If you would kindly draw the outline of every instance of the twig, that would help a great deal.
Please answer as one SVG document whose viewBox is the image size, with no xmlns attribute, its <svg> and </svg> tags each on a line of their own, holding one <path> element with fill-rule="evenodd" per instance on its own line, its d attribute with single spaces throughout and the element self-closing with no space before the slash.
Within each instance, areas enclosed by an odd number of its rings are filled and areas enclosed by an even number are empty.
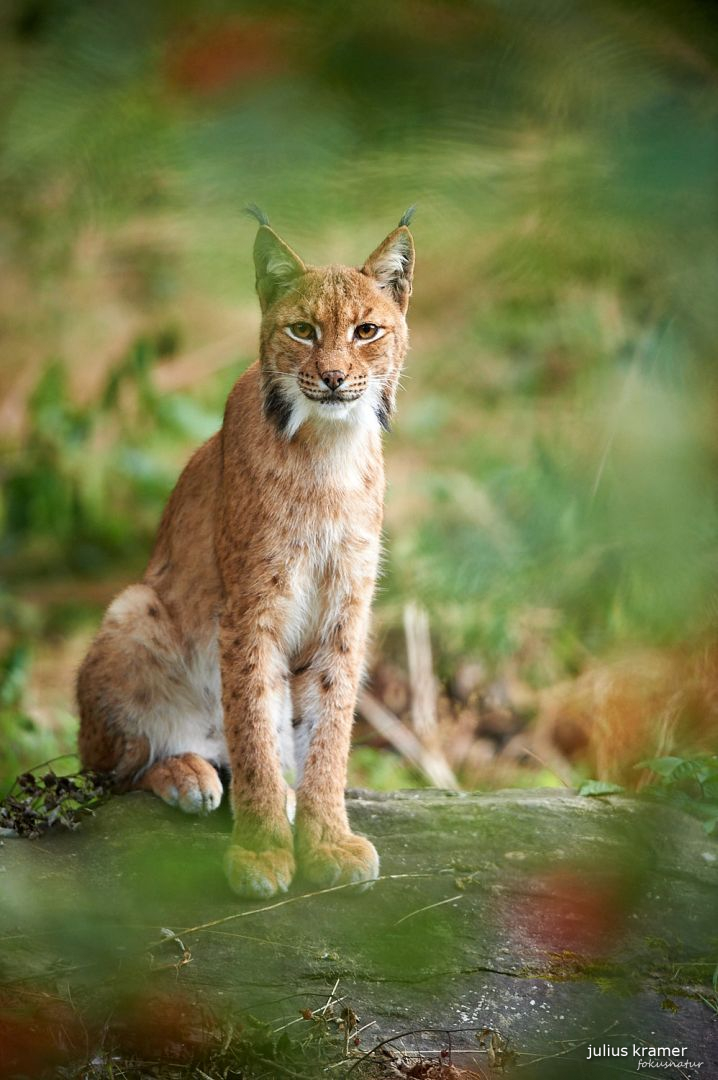
<svg viewBox="0 0 718 1080">
<path fill-rule="evenodd" d="M 631 1034 L 631 1039 L 635 1042 L 640 1043 L 644 1046 L 648 1045 L 644 1039 Z M 684 1069 L 678 1068 L 677 1070 L 680 1075 L 685 1080 L 690 1080 L 690 1078 Z M 701 997 L 700 993 L 698 997 Z"/>
<path fill-rule="evenodd" d="M 434 782 L 440 786 L 454 789 L 458 787 L 454 773 L 445 756 L 439 736 L 437 712 L 437 684 L 434 674 L 428 612 L 423 607 L 413 602 L 405 605 L 403 617 L 411 691 L 411 719 L 413 730 L 425 749 L 434 759 L 433 772 L 437 778 Z"/>
<path fill-rule="evenodd" d="M 413 731 L 406 726 L 389 710 L 372 695 L 364 689 L 360 694 L 356 709 L 372 727 L 397 750 L 399 754 L 418 769 L 434 786 L 457 791 L 459 786 L 455 776 L 447 764 L 424 747 Z"/>
<path fill-rule="evenodd" d="M 434 677 L 428 614 L 424 608 L 413 602 L 405 605 L 403 617 L 411 691 L 411 716 L 413 729 L 420 740 L 426 742 L 435 736 L 437 727 L 436 686 Z"/>
<path fill-rule="evenodd" d="M 337 978 L 334 989 L 326 1003 L 315 1010 L 312 1010 L 310 1020 L 320 1015 L 323 1016 L 327 1009 L 336 1004 L 341 1004 L 344 1000 L 344 996 L 337 998 L 333 997 L 335 991 L 339 981 Z M 305 1016 L 301 1015 L 279 1027 L 273 1029 L 273 1035 L 285 1030 L 289 1027 L 301 1022 L 309 1022 Z"/>
<path fill-rule="evenodd" d="M 394 925 L 397 926 L 411 918 L 426 911 L 463 898 L 463 894 L 457 894 L 459 895 L 444 899 L 432 904 L 427 905 L 419 909 L 417 909 L 400 918 Z"/>
<path fill-rule="evenodd" d="M 330 887 L 310 893 L 306 893 L 284 899 L 263 907 L 240 912 L 188 928 L 182 928 L 181 933 L 185 935 L 196 933 L 232 921 L 276 909 L 297 902 L 345 890 L 354 887 L 366 887 L 367 885 L 385 881 L 424 878 L 436 876 L 443 871 L 434 872 L 430 871 L 387 875 L 381 875 L 367 882 L 350 882 Z M 162 944 L 164 938 L 154 944 Z"/>
<path fill-rule="evenodd" d="M 518 1068 L 535 1064 L 563 1056 L 571 1052 L 581 1046 L 592 1042 L 597 1038 L 601 1038 L 606 1035 L 618 1025 L 619 1021 L 615 1020 L 605 1029 L 596 1035 L 592 1035 L 584 1039 L 573 1041 L 564 1049 L 553 1054 L 532 1058 L 531 1061 L 516 1064 Z"/>
<path fill-rule="evenodd" d="M 701 993 L 699 991 L 697 995 L 711 1011 L 718 1015 L 718 1004 L 714 999 L 713 1001 Z"/>
<path fill-rule="evenodd" d="M 376 1026 L 377 1022 L 376 1020 L 372 1020 L 356 1030 L 355 1035 L 357 1036 L 372 1026 Z"/>
<path fill-rule="evenodd" d="M 28 773 L 35 773 L 44 768 L 62 760 L 66 760 L 72 758 L 79 761 L 79 755 L 70 751 L 69 753 L 59 755 L 33 766 L 25 771 Z M 20 773 L 15 779 L 11 787 L 4 797 L 9 797 L 14 791 L 20 778 Z"/>
<path fill-rule="evenodd" d="M 323 1072 L 328 1072 L 332 1070 L 343 1066 L 350 1063 L 353 1059 L 345 1051 L 345 1056 L 339 1061 L 326 1066 Z M 353 1037 L 356 1038 L 364 1031 L 377 1024 L 377 1020 L 372 1020 L 356 1030 Z"/>
<path fill-rule="evenodd" d="M 239 940 L 246 940 L 270 946 L 273 948 L 294 951 L 301 953 L 305 953 L 305 947 L 285 942 L 278 941 L 245 934 L 219 930 L 208 930 L 207 932 L 213 934 Z"/>
<path fill-rule="evenodd" d="M 340 979 L 337 978 L 327 1000 L 326 1004 L 323 1006 L 321 1011 L 325 1011 L 331 1004 L 339 984 Z"/>
<path fill-rule="evenodd" d="M 362 1063 L 386 1045 L 407 1037 L 420 1034 L 440 1034 L 448 1037 L 452 1034 L 458 1034 L 470 1032 L 482 1032 L 486 1030 L 485 1025 L 481 1027 L 439 1028 L 431 1027 L 412 1029 L 387 1038 L 381 1041 L 355 1061 L 347 1073 L 348 1075 L 355 1071 Z M 478 1047 L 474 1052 L 478 1054 L 487 1052 Z"/>
<path fill-rule="evenodd" d="M 525 745 L 520 747 L 521 750 L 532 757 L 548 771 L 556 777 L 564 787 L 571 788 L 572 786 L 560 773 L 537 754 L 526 746 Z"/>
</svg>

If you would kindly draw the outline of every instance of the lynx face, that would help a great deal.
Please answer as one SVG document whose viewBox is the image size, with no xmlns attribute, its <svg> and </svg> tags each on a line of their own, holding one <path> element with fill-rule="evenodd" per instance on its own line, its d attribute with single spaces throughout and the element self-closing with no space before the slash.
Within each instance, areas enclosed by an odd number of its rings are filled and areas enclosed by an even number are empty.
<svg viewBox="0 0 718 1080">
<path fill-rule="evenodd" d="M 412 238 L 406 226 L 398 227 L 359 269 L 340 266 L 307 267 L 268 226 L 261 227 L 254 250 L 258 291 L 263 310 L 261 352 L 265 413 L 290 440 L 307 421 L 323 430 L 336 430 L 337 425 L 357 427 L 380 425 L 387 429 L 394 409 L 397 384 L 408 340 L 405 314 L 410 294 L 414 259 Z"/>
</svg>

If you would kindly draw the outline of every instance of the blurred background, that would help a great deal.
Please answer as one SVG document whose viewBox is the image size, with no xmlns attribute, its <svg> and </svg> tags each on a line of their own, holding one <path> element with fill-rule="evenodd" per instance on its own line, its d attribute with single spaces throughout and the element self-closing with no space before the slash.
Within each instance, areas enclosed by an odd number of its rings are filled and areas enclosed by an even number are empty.
<svg viewBox="0 0 718 1080">
<path fill-rule="evenodd" d="M 718 653 L 714 646 L 718 565 L 716 299 L 717 294 L 718 28 L 708 3 L 530 0 L 518 7 L 498 0 L 365 0 L 361 3 L 5 0 L 0 13 L 0 342 L 0 793 L 20 769 L 74 749 L 73 676 L 109 598 L 142 573 L 164 501 L 193 448 L 217 429 L 230 385 L 255 357 L 259 317 L 250 256 L 256 225 L 242 213 L 247 202 L 258 202 L 282 236 L 308 261 L 360 263 L 414 202 L 418 259 L 410 322 L 413 340 L 395 430 L 387 439 L 386 570 L 376 602 L 370 681 L 361 702 L 351 782 L 386 788 L 436 781 L 470 787 L 575 783 L 587 778 L 640 785 L 644 759 L 711 754 L 718 743 Z"/>
</svg>

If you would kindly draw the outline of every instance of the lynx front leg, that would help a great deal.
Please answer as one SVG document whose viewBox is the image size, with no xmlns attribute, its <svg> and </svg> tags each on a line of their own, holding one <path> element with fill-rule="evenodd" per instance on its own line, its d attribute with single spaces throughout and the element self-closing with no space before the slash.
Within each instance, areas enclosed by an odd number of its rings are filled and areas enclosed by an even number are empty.
<svg viewBox="0 0 718 1080">
<path fill-rule="evenodd" d="M 289 888 L 295 869 L 292 831 L 286 815 L 286 787 L 281 770 L 277 737 L 281 709 L 286 692 L 286 675 L 282 668 L 271 611 L 258 609 L 244 611 L 228 603 L 220 630 L 223 695 L 226 738 L 232 775 L 231 797 L 234 819 L 232 843 L 226 855 L 225 866 L 230 885 L 238 895 L 249 898 L 268 898 Z"/>
<path fill-rule="evenodd" d="M 195 753 L 189 752 L 164 758 L 154 763 L 135 783 L 136 788 L 150 791 L 158 796 L 171 806 L 177 806 L 187 813 L 204 814 L 216 809 L 220 805 L 223 791 L 217 770 L 212 763 Z"/>
<path fill-rule="evenodd" d="M 379 860 L 375 848 L 367 839 L 351 832 L 345 808 L 345 785 L 354 709 L 363 660 L 368 614 L 368 597 L 366 602 L 347 600 L 343 614 L 333 627 L 308 668 L 295 677 L 293 691 L 296 757 L 298 773 L 295 848 L 299 865 L 305 879 L 319 887 L 371 880 L 379 874 Z"/>
</svg>

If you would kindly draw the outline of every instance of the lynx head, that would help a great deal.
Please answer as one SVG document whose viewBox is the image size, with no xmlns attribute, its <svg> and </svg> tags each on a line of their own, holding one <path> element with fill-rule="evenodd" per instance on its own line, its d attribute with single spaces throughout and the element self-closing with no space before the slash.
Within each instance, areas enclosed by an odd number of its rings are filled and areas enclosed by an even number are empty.
<svg viewBox="0 0 718 1080">
<path fill-rule="evenodd" d="M 261 221 L 254 248 L 257 289 L 262 310 L 260 358 L 265 415 L 290 440 L 306 422 L 330 432 L 340 425 L 389 427 L 402 363 L 407 349 L 408 336 L 405 318 L 412 286 L 414 247 L 408 225 L 414 210 L 406 211 L 397 228 L 378 246 L 360 269 L 343 266 L 316 267 L 308 265 L 271 229 L 265 216 L 255 208 L 249 211 Z"/>
</svg>

